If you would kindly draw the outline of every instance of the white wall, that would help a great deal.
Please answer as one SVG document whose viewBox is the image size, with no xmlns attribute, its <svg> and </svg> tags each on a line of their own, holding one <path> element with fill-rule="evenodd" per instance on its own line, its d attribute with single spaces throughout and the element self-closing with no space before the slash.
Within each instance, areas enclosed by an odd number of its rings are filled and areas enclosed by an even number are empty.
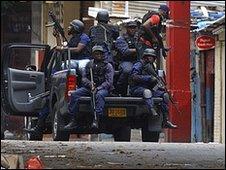
<svg viewBox="0 0 226 170">
<path fill-rule="evenodd" d="M 225 30 L 218 35 L 216 37 L 215 56 L 215 77 L 214 102 L 214 142 L 223 143 L 225 143 L 225 34 Z"/>
</svg>

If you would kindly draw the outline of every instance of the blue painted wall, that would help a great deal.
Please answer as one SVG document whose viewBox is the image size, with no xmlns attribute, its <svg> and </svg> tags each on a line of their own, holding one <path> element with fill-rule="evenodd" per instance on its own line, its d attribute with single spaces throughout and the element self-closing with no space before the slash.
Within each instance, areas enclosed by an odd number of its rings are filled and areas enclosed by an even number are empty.
<svg viewBox="0 0 226 170">
<path fill-rule="evenodd" d="M 203 141 L 202 134 L 202 124 L 201 105 L 201 101 L 200 94 L 201 96 L 200 87 L 200 78 L 199 74 L 196 69 L 197 65 L 199 65 L 199 63 L 196 63 L 196 57 L 199 57 L 198 53 L 199 52 L 194 49 L 195 50 L 191 50 L 191 82 L 192 100 L 192 124 L 191 137 L 191 141 L 194 142 L 201 142 Z"/>
</svg>

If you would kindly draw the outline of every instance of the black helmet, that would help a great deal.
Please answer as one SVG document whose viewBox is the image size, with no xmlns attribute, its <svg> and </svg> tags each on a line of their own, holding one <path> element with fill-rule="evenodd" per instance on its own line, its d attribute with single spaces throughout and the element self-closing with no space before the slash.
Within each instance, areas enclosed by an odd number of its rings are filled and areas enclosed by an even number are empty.
<svg viewBox="0 0 226 170">
<path fill-rule="evenodd" d="M 81 21 L 76 19 L 71 22 L 70 23 L 71 26 L 73 26 L 74 30 L 78 32 L 78 33 L 82 33 L 84 29 L 84 23 Z"/>
<path fill-rule="evenodd" d="M 137 22 L 135 21 L 130 21 L 126 23 L 126 27 L 137 27 Z"/>
<path fill-rule="evenodd" d="M 170 18 L 169 15 L 170 10 L 168 6 L 166 5 L 160 5 L 159 10 L 162 11 L 165 18 L 168 19 Z"/>
<path fill-rule="evenodd" d="M 99 51 L 103 53 L 104 53 L 104 50 L 102 46 L 98 45 L 94 46 L 92 49 L 92 53 L 96 52 L 94 51 Z"/>
<path fill-rule="evenodd" d="M 157 57 L 156 52 L 155 50 L 151 48 L 148 48 L 144 50 L 142 57 L 146 56 L 147 55 L 155 57 Z"/>
<path fill-rule="evenodd" d="M 108 11 L 99 11 L 97 14 L 96 19 L 97 21 L 104 22 L 108 22 L 109 20 L 109 15 Z"/>
</svg>

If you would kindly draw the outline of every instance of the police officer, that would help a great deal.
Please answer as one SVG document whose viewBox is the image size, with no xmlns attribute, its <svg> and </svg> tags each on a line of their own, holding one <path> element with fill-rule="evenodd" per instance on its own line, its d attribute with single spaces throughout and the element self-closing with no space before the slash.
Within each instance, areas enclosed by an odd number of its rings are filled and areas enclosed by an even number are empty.
<svg viewBox="0 0 226 170">
<path fill-rule="evenodd" d="M 105 60 L 113 64 L 114 64 L 113 60 L 113 56 L 114 44 L 115 41 L 119 35 L 119 28 L 108 23 L 110 19 L 109 20 L 109 15 L 108 11 L 104 10 L 97 12 L 96 20 L 98 21 L 97 25 L 91 27 L 88 34 L 91 40 L 91 47 L 95 46 L 96 45 L 100 45 L 102 46 L 104 50 Z"/>
<path fill-rule="evenodd" d="M 103 115 L 104 108 L 105 102 L 105 97 L 109 95 L 109 93 L 113 88 L 113 78 L 114 70 L 111 64 L 104 60 L 104 50 L 102 46 L 94 46 L 92 49 L 92 55 L 94 59 L 87 63 L 82 79 L 83 85 L 82 87 L 77 89 L 74 93 L 71 94 L 71 99 L 69 103 L 69 114 L 71 118 L 71 120 L 68 125 L 65 126 L 65 130 L 71 130 L 77 127 L 78 123 L 77 121 L 78 107 L 78 101 L 81 96 L 89 96 L 91 95 L 91 91 L 95 91 L 96 93 L 96 110 L 97 116 L 99 116 Z M 92 68 L 94 83 L 92 87 L 90 72 L 90 68 Z"/>
<path fill-rule="evenodd" d="M 71 59 L 78 59 L 76 60 L 83 59 L 88 59 L 90 58 L 89 47 L 90 39 L 88 35 L 84 33 L 84 23 L 81 21 L 76 19 L 71 22 L 68 28 L 68 35 L 70 35 L 72 36 L 69 41 L 67 45 L 67 47 L 69 47 L 71 51 Z M 60 36 L 55 30 L 54 35 L 55 36 L 57 41 L 57 45 L 56 50 L 60 50 L 58 51 L 64 50 L 64 48 L 61 44 Z"/>
<path fill-rule="evenodd" d="M 119 53 L 119 57 L 120 63 L 119 67 L 120 75 L 117 82 L 117 89 L 119 90 L 118 93 L 123 95 L 127 95 L 126 94 L 128 83 L 128 77 L 132 69 L 133 64 L 137 61 L 137 51 L 136 46 L 138 38 L 137 34 L 137 22 L 135 21 L 128 21 L 130 22 L 126 23 L 126 33 L 116 39 L 115 46 Z"/>
<path fill-rule="evenodd" d="M 143 16 L 142 23 L 140 31 L 140 45 L 141 43 L 143 48 L 139 51 L 141 52 L 140 55 L 142 58 L 142 52 L 147 48 L 153 48 L 156 50 L 158 57 L 160 54 L 160 49 L 162 52 L 162 54 L 164 58 L 167 56 L 166 53 L 169 49 L 170 48 L 165 48 L 163 42 L 161 33 L 162 31 L 163 26 L 162 24 L 165 20 L 170 19 L 169 16 L 170 10 L 167 5 L 160 5 L 158 12 L 153 11 L 149 11 Z"/>
<path fill-rule="evenodd" d="M 154 108 L 154 104 L 152 98 L 153 97 L 161 97 L 164 99 L 161 103 L 161 108 L 163 115 L 163 127 L 166 128 L 177 128 L 177 126 L 172 123 L 168 120 L 168 104 L 167 97 L 168 94 L 164 91 L 163 90 L 158 88 L 156 90 L 155 88 L 157 84 L 156 72 L 154 64 L 153 64 L 157 56 L 155 51 L 156 50 L 148 48 L 144 50 L 143 56 L 141 60 L 134 64 L 131 74 L 132 83 L 131 86 L 131 94 L 134 96 L 143 96 L 144 98 L 149 111 L 152 115 L 152 116 L 156 116 L 158 115 L 155 109 Z"/>
<path fill-rule="evenodd" d="M 79 20 L 76 19 L 71 22 L 68 28 L 68 35 L 72 35 L 72 36 L 67 45 L 67 47 L 69 47 L 71 51 L 71 59 L 81 60 L 82 59 L 89 59 L 90 57 L 88 46 L 90 42 L 90 40 L 88 36 L 84 33 L 83 34 L 84 28 L 84 23 Z M 26 129 L 24 130 L 30 133 L 37 134 L 37 135 L 43 133 L 43 131 L 45 128 L 45 121 L 48 116 L 49 112 L 49 105 L 48 107 L 49 101 L 49 97 L 45 98 L 47 99 L 46 103 L 42 110 L 39 113 L 38 117 L 38 121 L 35 127 L 30 129 Z M 53 35 L 56 37 L 57 45 L 55 49 L 58 51 L 60 51 L 64 50 L 64 46 L 62 46 L 61 38 L 60 37 L 59 33 L 54 30 Z M 78 70 L 78 66 L 76 65 L 75 64 L 74 68 L 77 69 L 77 73 L 80 74 L 80 73 Z M 57 70 L 52 69 L 52 73 L 50 74 L 52 74 Z"/>
</svg>

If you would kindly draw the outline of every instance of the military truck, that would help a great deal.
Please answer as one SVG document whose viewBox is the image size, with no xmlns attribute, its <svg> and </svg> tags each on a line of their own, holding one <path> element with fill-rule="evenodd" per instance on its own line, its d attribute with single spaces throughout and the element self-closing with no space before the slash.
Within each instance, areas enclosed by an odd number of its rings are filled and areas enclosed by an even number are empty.
<svg viewBox="0 0 226 170">
<path fill-rule="evenodd" d="M 8 44 L 3 47 L 3 54 L 1 64 L 1 74 L 2 105 L 6 113 L 12 115 L 17 115 L 25 117 L 25 128 L 34 127 L 39 112 L 48 100 L 49 113 L 44 133 L 52 133 L 53 140 L 58 141 L 68 141 L 71 134 L 98 134 L 100 133 L 113 134 L 115 141 L 130 141 L 131 133 L 131 129 L 137 129 L 141 128 L 142 134 L 142 141 L 158 142 L 159 135 L 162 130 L 162 115 L 159 106 L 163 98 L 154 98 L 155 106 L 158 112 L 159 116 L 153 117 L 149 114 L 148 110 L 142 97 L 124 96 L 110 96 L 105 98 L 106 102 L 104 116 L 100 118 L 99 129 L 93 129 L 88 126 L 93 117 L 90 97 L 81 97 L 79 101 L 79 118 L 80 126 L 71 132 L 65 131 L 63 127 L 68 123 L 68 102 L 70 99 L 70 94 L 80 86 L 81 80 L 81 73 L 86 64 L 90 60 L 72 60 L 70 57 L 70 50 L 66 50 L 62 52 L 56 51 L 55 48 L 51 49 L 49 45 L 33 44 L 16 43 L 12 44 Z M 42 135 L 27 134 L 28 140 L 42 140 Z M 74 65 L 78 66 L 79 70 L 74 69 Z M 51 70 L 55 70 L 53 74 Z M 118 77 L 116 72 L 115 77 Z"/>
</svg>

